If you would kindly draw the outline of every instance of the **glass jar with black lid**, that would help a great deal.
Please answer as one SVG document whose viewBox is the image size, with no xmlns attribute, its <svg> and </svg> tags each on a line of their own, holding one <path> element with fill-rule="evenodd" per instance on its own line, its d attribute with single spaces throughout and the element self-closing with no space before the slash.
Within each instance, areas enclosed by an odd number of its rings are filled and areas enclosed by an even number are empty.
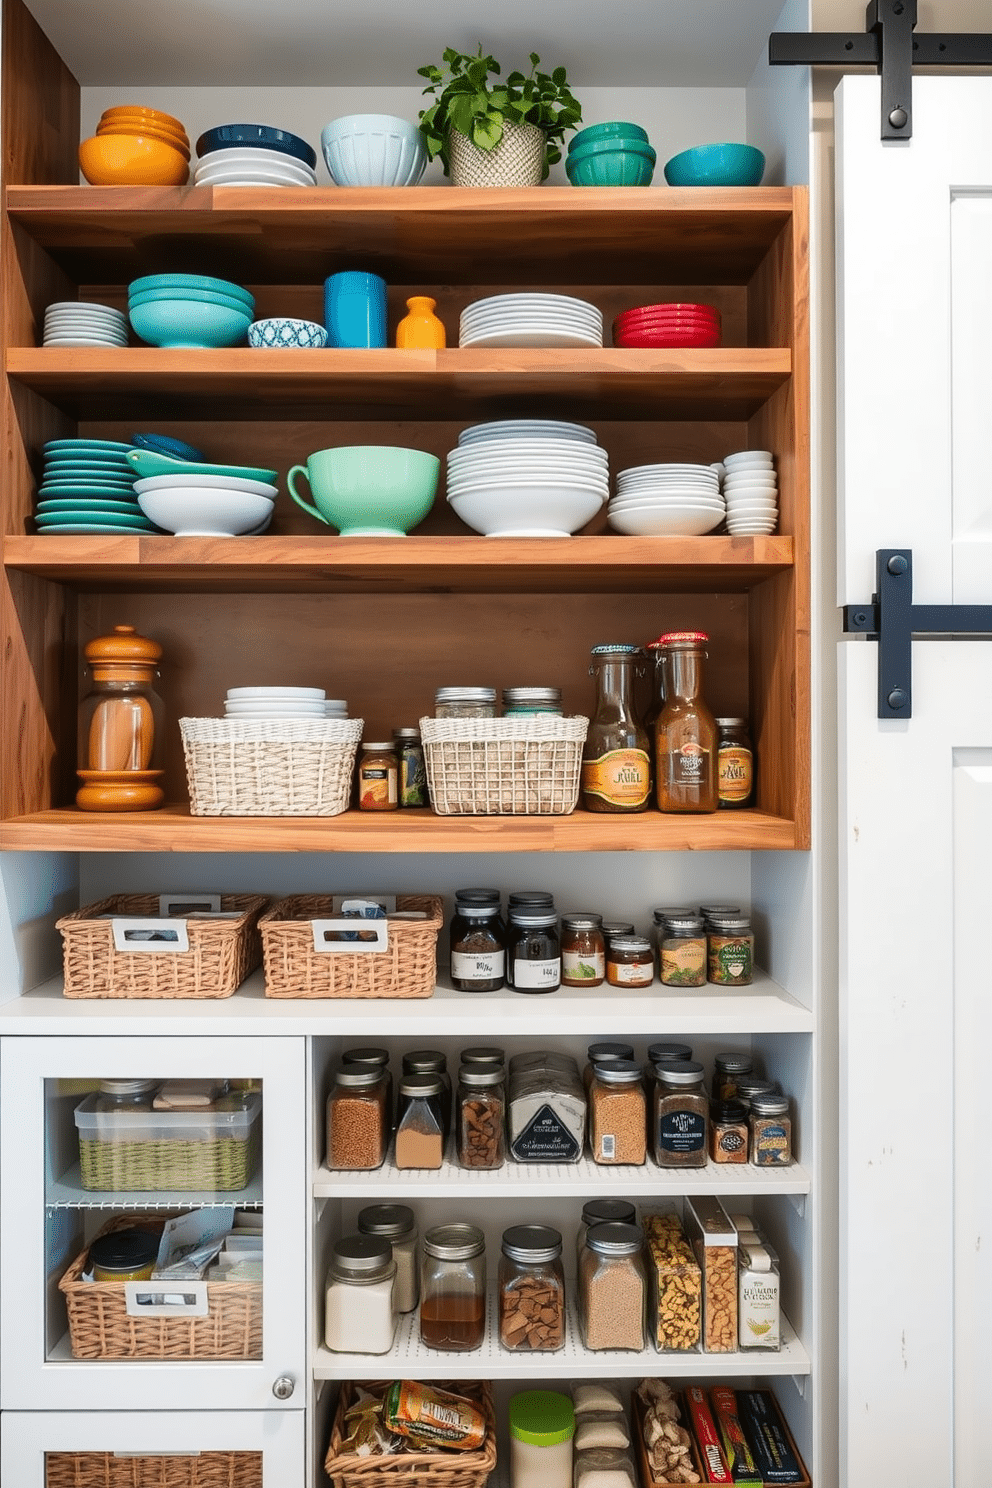
<svg viewBox="0 0 992 1488">
<path fill-rule="evenodd" d="M 456 897 L 456 910 L 451 923 L 451 980 L 456 990 L 471 992 L 487 992 L 501 989 L 505 984 L 506 930 L 501 916 L 499 895 L 493 890 L 462 891 Z"/>
<path fill-rule="evenodd" d="M 511 903 L 507 953 L 507 983 L 517 991 L 524 993 L 543 993 L 557 990 L 561 982 L 561 950 L 557 918 L 550 895 L 546 895 L 547 904 L 535 902 Z"/>
<path fill-rule="evenodd" d="M 549 1226 L 525 1224 L 512 1226 L 503 1232 L 498 1277 L 498 1314 L 500 1344 L 507 1349 L 529 1351 L 553 1351 L 563 1347 L 565 1340 L 565 1285 L 561 1256 L 563 1243 L 561 1232 Z"/>
<path fill-rule="evenodd" d="M 662 1168 L 691 1167 L 705 1168 L 707 1161 L 709 1103 L 704 1089 L 704 1069 L 701 1063 L 689 1060 L 657 1064 L 655 1068 L 655 1081 L 652 1097 L 652 1152 L 655 1162 Z"/>
</svg>

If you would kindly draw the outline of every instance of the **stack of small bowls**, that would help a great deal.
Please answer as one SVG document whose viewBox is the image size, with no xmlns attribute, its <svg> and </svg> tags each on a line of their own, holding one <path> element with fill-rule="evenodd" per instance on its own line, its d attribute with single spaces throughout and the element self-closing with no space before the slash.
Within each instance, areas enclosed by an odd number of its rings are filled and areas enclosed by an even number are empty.
<svg viewBox="0 0 992 1488">
<path fill-rule="evenodd" d="M 617 493 L 608 507 L 608 519 L 612 528 L 629 535 L 648 536 L 697 536 L 710 532 L 724 520 L 725 511 L 718 471 L 714 467 L 690 462 L 667 462 L 633 467 L 617 474 Z"/>
<path fill-rule="evenodd" d="M 127 318 L 122 312 L 112 307 L 81 301 L 53 302 L 45 311 L 43 346 L 101 346 L 118 347 L 127 345 L 128 337 Z"/>
<path fill-rule="evenodd" d="M 168 273 L 146 276 L 133 281 L 128 288 L 129 315 L 132 327 L 143 341 L 161 348 L 222 348 L 243 344 L 254 315 L 255 300 L 250 292 L 236 284 L 202 275 Z"/>
<path fill-rule="evenodd" d="M 775 531 L 778 518 L 777 493 L 777 481 L 772 452 L 749 449 L 724 456 L 723 494 L 726 502 L 728 531 L 733 535 L 769 535 Z"/>
<path fill-rule="evenodd" d="M 336 185 L 344 187 L 373 187 L 412 186 L 419 183 L 427 164 L 427 153 L 424 139 L 417 125 L 399 117 L 377 114 L 358 114 L 340 117 L 329 122 L 321 132 L 321 146 L 329 175 Z"/>
<path fill-rule="evenodd" d="M 565 164 L 569 181 L 575 186 L 650 186 L 657 157 L 642 126 L 622 121 L 611 121 L 591 126 L 574 135 L 569 144 Z"/>
<path fill-rule="evenodd" d="M 448 454 L 447 500 L 452 509 L 469 527 L 489 537 L 566 537 L 593 519 L 609 498 L 608 455 L 597 445 L 594 432 L 586 427 L 554 420 L 521 419 L 476 426 L 461 433 L 458 448 Z"/>
<path fill-rule="evenodd" d="M 224 537 L 261 534 L 271 523 L 277 491 L 274 481 L 254 478 L 269 476 L 272 472 L 176 461 L 168 473 L 146 476 L 135 481 L 134 490 L 142 511 L 161 528 L 180 536 Z M 135 452 L 129 462 L 134 469 L 146 462 L 143 452 Z"/>
<path fill-rule="evenodd" d="M 139 106 L 125 105 L 104 110 L 96 134 L 79 145 L 79 161 L 81 170 L 88 183 L 98 185 L 184 185 L 189 177 L 190 145 L 183 124 L 171 115 Z"/>
<path fill-rule="evenodd" d="M 316 152 L 305 140 L 285 130 L 257 124 L 226 124 L 207 131 L 197 139 L 196 149 L 199 160 L 193 184 L 219 186 L 310 187 L 316 186 Z"/>
<path fill-rule="evenodd" d="M 57 534 L 96 533 L 122 535 L 128 531 L 147 532 L 156 530 L 135 499 L 133 470 L 127 460 L 130 445 L 120 442 L 81 438 L 49 440 L 44 446 L 44 473 L 37 493 L 36 522 L 40 533 Z"/>
<path fill-rule="evenodd" d="M 298 718 L 348 718 L 347 701 L 342 699 L 327 699 L 323 689 L 302 687 L 257 686 L 228 689 L 225 701 L 225 717 L 239 719 Z"/>
<path fill-rule="evenodd" d="M 613 345 L 625 348 L 684 348 L 717 347 L 721 340 L 721 315 L 717 307 L 707 304 L 687 302 L 671 302 L 634 308 L 620 313 L 613 322 Z"/>
</svg>

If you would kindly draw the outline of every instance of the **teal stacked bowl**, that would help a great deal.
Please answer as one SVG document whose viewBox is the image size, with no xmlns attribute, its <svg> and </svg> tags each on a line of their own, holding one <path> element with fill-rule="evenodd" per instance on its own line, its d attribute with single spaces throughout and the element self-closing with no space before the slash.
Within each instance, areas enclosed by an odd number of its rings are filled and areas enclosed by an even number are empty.
<svg viewBox="0 0 992 1488">
<path fill-rule="evenodd" d="M 566 159 L 566 172 L 571 183 L 576 186 L 645 186 L 651 183 L 657 156 L 652 146 L 644 139 L 630 135 L 608 134 L 579 143 L 573 142 Z M 587 136 L 592 130 L 582 132 Z"/>
<path fill-rule="evenodd" d="M 757 186 L 761 181 L 765 165 L 765 156 L 757 148 L 743 143 L 725 142 L 697 146 L 682 152 L 671 158 L 664 166 L 665 179 L 670 186 Z"/>
<path fill-rule="evenodd" d="M 648 143 L 648 133 L 639 125 L 624 121 L 609 121 L 588 126 L 574 135 L 568 145 L 568 155 L 592 141 L 621 139 Z"/>
<path fill-rule="evenodd" d="M 231 282 L 200 275 L 162 274 L 141 277 L 130 284 L 128 310 L 130 322 L 137 335 L 148 344 L 163 348 L 224 348 L 242 344 L 254 316 L 254 298 L 250 292 Z"/>
</svg>

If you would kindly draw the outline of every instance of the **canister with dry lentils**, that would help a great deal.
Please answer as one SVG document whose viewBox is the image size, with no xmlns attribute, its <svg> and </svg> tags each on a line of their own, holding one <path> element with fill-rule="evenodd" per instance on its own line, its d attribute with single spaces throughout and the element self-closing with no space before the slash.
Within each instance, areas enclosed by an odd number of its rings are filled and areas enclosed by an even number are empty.
<svg viewBox="0 0 992 1488">
<path fill-rule="evenodd" d="M 605 1223 L 588 1229 L 579 1267 L 578 1286 L 579 1315 L 584 1347 L 593 1350 L 640 1350 L 644 1345 L 644 1324 L 646 1308 L 646 1273 L 643 1256 L 643 1236 L 639 1226 L 620 1223 Z"/>
<path fill-rule="evenodd" d="M 338 1067 L 326 1105 L 326 1160 L 328 1168 L 339 1170 L 369 1170 L 379 1168 L 385 1159 L 390 1137 L 390 1113 L 388 1107 L 388 1077 L 380 1067 L 356 1064 Z"/>
</svg>

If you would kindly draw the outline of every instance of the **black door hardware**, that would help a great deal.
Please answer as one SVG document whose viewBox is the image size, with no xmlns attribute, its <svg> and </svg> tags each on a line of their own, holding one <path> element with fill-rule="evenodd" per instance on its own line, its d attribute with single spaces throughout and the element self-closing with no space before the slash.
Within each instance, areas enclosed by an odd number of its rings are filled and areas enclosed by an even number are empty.
<svg viewBox="0 0 992 1488">
<path fill-rule="evenodd" d="M 912 66 L 967 68 L 992 65 L 992 34 L 980 33 L 939 34 L 915 32 L 917 20 L 917 0 L 870 0 L 866 12 L 866 33 L 772 33 L 769 38 L 769 63 L 775 65 L 874 66 L 881 74 L 881 136 L 883 140 L 909 139 L 912 134 Z"/>
<path fill-rule="evenodd" d="M 879 644 L 877 716 L 882 719 L 906 719 L 912 716 L 912 642 L 914 638 L 938 638 L 950 635 L 992 635 L 992 605 L 914 605 L 912 601 L 912 550 L 876 550 L 876 591 L 870 604 L 843 606 L 843 628 L 846 633 L 862 634 Z"/>
</svg>

